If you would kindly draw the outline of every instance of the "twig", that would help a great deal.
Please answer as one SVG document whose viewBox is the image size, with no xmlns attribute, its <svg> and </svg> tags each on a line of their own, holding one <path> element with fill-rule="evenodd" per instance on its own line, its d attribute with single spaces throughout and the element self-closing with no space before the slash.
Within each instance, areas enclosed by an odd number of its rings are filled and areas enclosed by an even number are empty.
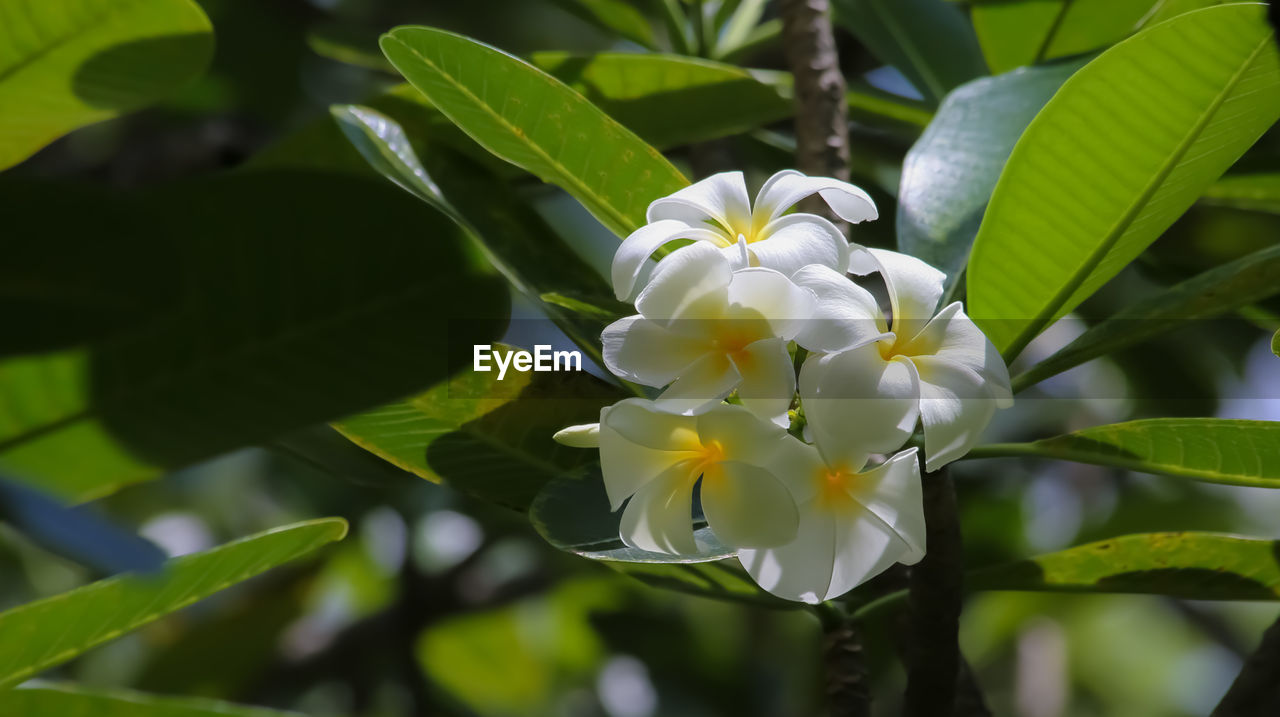
<svg viewBox="0 0 1280 717">
<path fill-rule="evenodd" d="M 903 717 L 947 717 L 954 714 L 961 659 L 958 644 L 958 636 L 962 581 L 962 548 L 953 483 L 947 469 L 923 476 L 923 495 L 926 524 L 927 554 L 912 570 L 908 601 L 910 624 L 907 648 L 907 684 L 904 699 Z"/>
<path fill-rule="evenodd" d="M 831 717 L 869 717 L 871 703 L 866 669 L 861 640 L 851 621 L 841 608 L 831 602 L 815 606 L 815 612 L 822 624 L 824 633 L 823 658 L 827 699 Z"/>
<path fill-rule="evenodd" d="M 794 77 L 795 124 L 798 168 L 807 174 L 832 177 L 845 180 L 849 178 L 849 152 L 846 83 L 839 67 L 838 55 L 829 14 L 829 0 L 783 0 L 781 7 L 784 48 L 788 66 Z M 820 200 L 807 205 L 806 210 L 819 212 L 836 222 L 836 218 Z"/>
<path fill-rule="evenodd" d="M 1212 713 L 1210 717 L 1272 717 L 1280 713 L 1280 617 L 1264 634 L 1258 647 L 1248 658 L 1232 685 Z"/>
</svg>

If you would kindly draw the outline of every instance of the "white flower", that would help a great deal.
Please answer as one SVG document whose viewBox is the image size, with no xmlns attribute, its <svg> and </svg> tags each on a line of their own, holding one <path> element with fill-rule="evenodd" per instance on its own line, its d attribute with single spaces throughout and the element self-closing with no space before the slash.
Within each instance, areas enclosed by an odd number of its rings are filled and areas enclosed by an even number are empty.
<svg viewBox="0 0 1280 717">
<path fill-rule="evenodd" d="M 777 271 L 757 267 L 733 271 L 728 260 L 709 244 L 699 243 L 683 248 L 664 259 L 635 303 L 640 313 L 609 325 L 602 334 L 604 363 L 613 374 L 650 387 L 667 387 L 656 402 L 663 410 L 690 415 L 710 409 L 736 389 L 743 406 L 759 416 L 785 425 L 787 411 L 795 394 L 796 378 L 787 343 L 799 333 L 814 310 L 815 296 Z"/>
<path fill-rule="evenodd" d="M 700 501 L 709 526 L 719 540 L 730 547 L 764 547 L 785 544 L 797 535 L 797 512 L 788 488 L 759 464 L 790 438 L 781 428 L 759 419 L 740 407 L 724 404 L 696 417 L 678 416 L 658 410 L 650 401 L 629 398 L 602 410 L 599 431 L 601 467 L 612 510 L 617 510 L 629 498 L 620 522 L 620 537 L 630 546 L 656 552 L 687 554 L 698 552 L 692 525 L 692 495 L 695 484 L 701 478 Z"/>
<path fill-rule="evenodd" d="M 870 293 L 850 282 L 840 285 L 820 266 L 798 271 L 792 279 L 814 291 L 818 298 L 818 315 L 845 329 L 847 349 L 810 357 L 802 368 L 799 383 L 801 399 L 812 435 L 817 443 L 855 439 L 872 452 L 885 453 L 898 449 L 913 431 L 918 416 L 924 426 L 926 468 L 932 471 L 969 452 L 997 409 L 1013 403 L 1007 368 L 997 350 L 956 302 L 933 314 L 943 292 L 944 274 L 916 258 L 886 250 L 858 249 L 852 253 L 850 270 L 856 274 L 880 273 L 886 282 L 892 313 L 887 320 Z"/>
<path fill-rule="evenodd" d="M 860 188 L 839 180 L 806 176 L 791 169 L 775 173 L 761 188 L 752 208 L 742 172 L 719 173 L 651 203 L 646 214 L 648 223 L 628 236 L 617 249 L 612 266 L 612 279 L 618 299 L 626 300 L 634 294 L 636 281 L 648 259 L 661 247 L 676 240 L 693 239 L 722 249 L 730 261 L 741 262 L 744 252 L 738 246 L 745 243 L 745 262 L 742 266 L 757 266 L 774 269 L 788 275 L 806 265 L 819 264 L 842 270 L 847 264 L 849 244 L 836 227 L 823 217 L 807 213 L 783 214 L 799 201 L 817 192 L 839 217 L 853 223 L 876 219 L 877 211 L 871 198 Z"/>
<path fill-rule="evenodd" d="M 767 466 L 792 489 L 800 519 L 796 539 L 780 547 L 738 550 L 739 561 L 759 586 L 784 599 L 816 603 L 842 595 L 897 562 L 912 564 L 922 559 L 925 551 L 925 530 L 920 477 L 915 448 L 898 453 L 879 466 L 863 471 L 867 456 L 854 450 L 822 451 L 789 436 Z M 837 446 L 848 446 L 856 441 L 845 441 Z M 833 444 L 818 444 L 830 450 Z"/>
</svg>

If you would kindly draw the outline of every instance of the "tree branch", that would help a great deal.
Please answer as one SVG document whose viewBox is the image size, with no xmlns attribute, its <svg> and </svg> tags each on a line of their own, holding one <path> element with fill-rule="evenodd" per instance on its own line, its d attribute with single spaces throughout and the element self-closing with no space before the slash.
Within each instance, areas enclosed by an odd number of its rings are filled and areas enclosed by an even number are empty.
<svg viewBox="0 0 1280 717">
<path fill-rule="evenodd" d="M 908 599 L 910 624 L 907 647 L 907 680 L 903 713 L 905 717 L 947 717 L 955 713 L 961 659 L 958 644 L 958 636 L 962 583 L 962 561 L 963 555 L 954 488 L 949 472 L 944 469 L 923 475 L 923 497 L 926 523 L 927 554 L 912 570 Z"/>
<path fill-rule="evenodd" d="M 1234 682 L 1212 713 L 1210 717 L 1270 717 L 1280 714 L 1280 617 L 1264 634 L 1258 647 L 1248 658 Z"/>
<path fill-rule="evenodd" d="M 798 169 L 807 174 L 832 177 L 844 180 L 849 179 L 849 153 L 846 84 L 839 67 L 838 55 L 829 14 L 829 0 L 783 0 L 781 6 L 784 48 L 788 66 L 794 77 L 795 125 Z M 807 210 L 818 212 L 835 221 L 839 221 L 821 201 L 811 197 Z"/>
<path fill-rule="evenodd" d="M 825 679 L 825 689 L 831 717 L 869 717 L 871 700 L 861 639 L 851 622 L 841 609 L 828 605 L 819 605 L 816 610 L 824 629 L 823 660 Z"/>
</svg>

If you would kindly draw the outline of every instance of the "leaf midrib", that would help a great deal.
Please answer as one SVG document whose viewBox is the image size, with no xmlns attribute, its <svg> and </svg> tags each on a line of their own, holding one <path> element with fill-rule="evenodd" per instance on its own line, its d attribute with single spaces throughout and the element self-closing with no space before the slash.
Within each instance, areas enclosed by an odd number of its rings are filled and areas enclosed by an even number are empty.
<svg viewBox="0 0 1280 717">
<path fill-rule="evenodd" d="M 1115 245 L 1127 232 L 1129 228 L 1213 119 L 1228 96 L 1232 93 L 1247 70 L 1252 67 L 1258 56 L 1271 42 L 1274 32 L 1268 32 L 1240 65 L 1200 118 L 1149 181 L 1140 194 L 1108 232 L 1103 241 L 1095 248 L 1069 281 L 1055 294 L 1031 323 L 1019 333 L 1003 353 L 1006 360 L 1011 362 L 1057 313 L 1059 308 L 1080 288 Z"/>
</svg>

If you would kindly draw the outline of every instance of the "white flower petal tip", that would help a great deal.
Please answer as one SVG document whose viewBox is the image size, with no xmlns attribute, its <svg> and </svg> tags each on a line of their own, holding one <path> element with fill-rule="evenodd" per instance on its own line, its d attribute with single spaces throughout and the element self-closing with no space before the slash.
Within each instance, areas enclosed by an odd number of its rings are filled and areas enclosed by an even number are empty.
<svg viewBox="0 0 1280 717">
<path fill-rule="evenodd" d="M 782 170 L 768 179 L 762 187 L 756 198 L 756 214 L 764 212 L 772 217 L 776 217 L 803 199 L 817 193 L 841 219 L 851 223 L 857 223 L 878 219 L 878 212 L 874 202 L 864 190 L 850 183 L 828 177 L 809 177 L 795 170 Z"/>
<path fill-rule="evenodd" d="M 591 423 L 589 424 L 581 424 L 567 427 L 556 432 L 552 437 L 556 442 L 570 447 L 581 448 L 599 448 L 600 423 Z"/>
<path fill-rule="evenodd" d="M 611 268 L 611 278 L 617 299 L 624 301 L 630 299 L 636 291 L 636 283 L 646 264 L 653 254 L 667 244 L 682 239 L 708 241 L 715 245 L 719 244 L 719 236 L 709 230 L 673 220 L 660 220 L 641 227 L 624 239 L 615 253 Z"/>
</svg>

